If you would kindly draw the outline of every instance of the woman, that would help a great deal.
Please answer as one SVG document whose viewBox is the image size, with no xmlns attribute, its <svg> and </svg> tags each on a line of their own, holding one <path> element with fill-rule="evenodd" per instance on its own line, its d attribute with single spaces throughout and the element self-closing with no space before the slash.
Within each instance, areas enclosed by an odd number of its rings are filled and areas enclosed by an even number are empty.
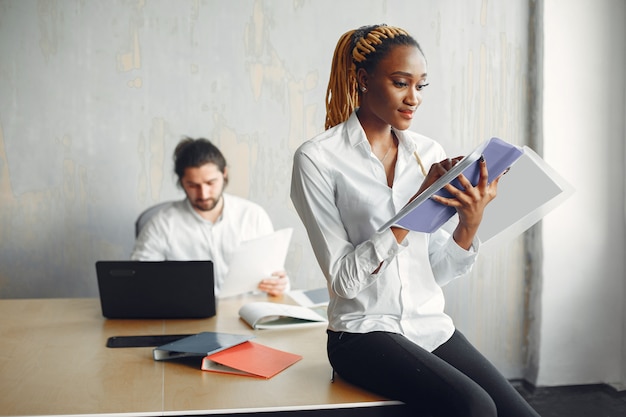
<svg viewBox="0 0 626 417">
<path fill-rule="evenodd" d="M 469 272 L 476 258 L 479 244 L 476 234 L 486 205 L 496 196 L 498 179 L 488 184 L 486 163 L 481 157 L 479 183 L 474 187 L 462 176 L 458 177 L 463 189 L 447 186 L 452 198 L 433 197 L 437 202 L 457 208 L 458 217 L 431 235 L 394 228 L 376 231 L 402 207 L 450 169 L 461 158 L 447 159 L 441 146 L 427 137 L 408 131 L 415 111 L 421 105 L 423 89 L 428 85 L 426 60 L 418 43 L 403 29 L 378 24 L 349 31 L 340 38 L 335 51 L 327 93 L 326 131 L 304 143 L 295 153 L 291 190 L 291 198 L 305 226 L 318 261 L 327 280 L 330 294 L 328 340 L 328 355 L 332 367 L 343 379 L 384 396 L 402 401 L 418 410 L 427 411 L 437 416 L 538 416 L 502 375 L 455 329 L 451 318 L 444 313 L 443 285 Z M 423 164 L 431 165 L 428 173 Z"/>
</svg>

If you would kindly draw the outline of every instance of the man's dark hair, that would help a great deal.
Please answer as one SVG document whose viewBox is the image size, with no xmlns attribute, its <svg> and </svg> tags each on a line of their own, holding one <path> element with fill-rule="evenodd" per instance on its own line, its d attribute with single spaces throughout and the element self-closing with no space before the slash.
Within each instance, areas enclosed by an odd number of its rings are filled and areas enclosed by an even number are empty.
<svg viewBox="0 0 626 417">
<path fill-rule="evenodd" d="M 208 140 L 204 138 L 195 139 L 187 137 L 179 142 L 174 151 L 173 157 L 174 161 L 174 170 L 178 178 L 179 184 L 185 173 L 185 169 L 191 167 L 197 168 L 206 164 L 211 163 L 215 164 L 222 173 L 225 173 L 226 161 L 220 150 Z"/>
</svg>

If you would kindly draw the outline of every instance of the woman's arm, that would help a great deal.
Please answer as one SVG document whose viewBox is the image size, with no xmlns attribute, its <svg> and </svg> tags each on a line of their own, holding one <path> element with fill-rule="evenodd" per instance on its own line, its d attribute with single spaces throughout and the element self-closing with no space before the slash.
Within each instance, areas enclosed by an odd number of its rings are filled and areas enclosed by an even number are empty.
<svg viewBox="0 0 626 417">
<path fill-rule="evenodd" d="M 371 238 L 355 246 L 351 243 L 335 200 L 335 188 L 332 177 L 332 173 L 328 172 L 300 149 L 294 156 L 291 190 L 291 199 L 307 231 L 314 252 L 321 268 L 333 291 L 340 297 L 353 298 L 363 289 L 372 284 L 379 277 L 375 272 L 384 260 L 395 256 L 401 249 L 390 230 L 373 234 Z"/>
</svg>

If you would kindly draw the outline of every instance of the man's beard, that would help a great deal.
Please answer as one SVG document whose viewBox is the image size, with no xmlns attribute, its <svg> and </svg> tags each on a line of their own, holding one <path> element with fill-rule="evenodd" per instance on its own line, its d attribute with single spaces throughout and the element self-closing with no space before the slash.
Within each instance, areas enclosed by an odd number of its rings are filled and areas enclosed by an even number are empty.
<svg viewBox="0 0 626 417">
<path fill-rule="evenodd" d="M 216 198 L 211 198 L 204 200 L 196 200 L 192 203 L 193 207 L 200 211 L 207 212 L 211 211 L 216 208 L 222 198 L 223 194 L 221 194 Z"/>
</svg>

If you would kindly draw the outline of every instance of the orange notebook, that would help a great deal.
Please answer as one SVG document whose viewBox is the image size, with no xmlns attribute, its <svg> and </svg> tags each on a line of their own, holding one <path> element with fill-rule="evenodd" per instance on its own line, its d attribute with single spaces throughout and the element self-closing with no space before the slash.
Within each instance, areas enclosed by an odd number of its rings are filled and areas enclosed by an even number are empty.
<svg viewBox="0 0 626 417">
<path fill-rule="evenodd" d="M 209 355 L 203 358 L 201 370 L 206 371 L 260 377 L 268 379 L 274 376 L 288 367 L 300 360 L 302 356 L 272 348 L 256 343 L 249 341 L 240 344 L 222 351 Z"/>
</svg>

